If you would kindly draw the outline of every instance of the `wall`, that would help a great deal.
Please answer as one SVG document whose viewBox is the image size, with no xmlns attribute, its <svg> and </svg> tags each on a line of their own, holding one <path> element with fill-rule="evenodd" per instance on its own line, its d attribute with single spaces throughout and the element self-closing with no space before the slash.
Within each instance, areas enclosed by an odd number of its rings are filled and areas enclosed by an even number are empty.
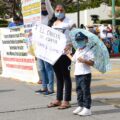
<svg viewBox="0 0 120 120">
<path fill-rule="evenodd" d="M 80 24 L 88 25 L 92 25 L 94 23 L 91 21 L 91 17 L 90 16 L 94 14 L 97 15 L 99 15 L 99 19 L 110 19 L 109 15 L 110 13 L 111 7 L 105 6 L 107 5 L 102 4 L 99 8 L 90 9 L 82 11 L 80 11 Z M 73 19 L 73 20 L 77 25 L 77 12 L 75 13 L 71 13 L 67 14 L 68 17 Z"/>
</svg>

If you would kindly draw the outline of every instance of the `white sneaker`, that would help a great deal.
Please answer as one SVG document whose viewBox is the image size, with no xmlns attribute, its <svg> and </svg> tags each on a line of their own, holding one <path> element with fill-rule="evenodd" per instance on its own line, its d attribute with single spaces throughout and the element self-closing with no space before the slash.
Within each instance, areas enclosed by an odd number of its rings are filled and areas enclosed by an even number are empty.
<svg viewBox="0 0 120 120">
<path fill-rule="evenodd" d="M 82 111 L 78 113 L 78 115 L 83 116 L 88 116 L 92 114 L 90 109 L 85 108 L 84 107 Z"/>
<path fill-rule="evenodd" d="M 73 114 L 77 114 L 81 111 L 82 111 L 83 108 L 79 106 L 79 107 L 76 108 L 73 112 Z"/>
</svg>

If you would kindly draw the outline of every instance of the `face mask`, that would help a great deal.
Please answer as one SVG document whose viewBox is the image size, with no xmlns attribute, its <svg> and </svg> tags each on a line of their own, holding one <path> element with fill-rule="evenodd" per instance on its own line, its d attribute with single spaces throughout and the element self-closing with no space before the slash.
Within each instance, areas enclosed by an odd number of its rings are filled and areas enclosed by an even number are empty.
<svg viewBox="0 0 120 120">
<path fill-rule="evenodd" d="M 57 17 L 57 19 L 62 19 L 66 16 L 65 15 L 64 13 L 55 12 L 55 17 Z"/>
<path fill-rule="evenodd" d="M 44 16 L 48 15 L 48 12 L 46 11 L 42 11 L 41 15 L 42 14 Z"/>
<path fill-rule="evenodd" d="M 78 48 L 84 48 L 86 46 L 86 42 L 84 41 L 77 41 L 77 44 Z"/>
</svg>

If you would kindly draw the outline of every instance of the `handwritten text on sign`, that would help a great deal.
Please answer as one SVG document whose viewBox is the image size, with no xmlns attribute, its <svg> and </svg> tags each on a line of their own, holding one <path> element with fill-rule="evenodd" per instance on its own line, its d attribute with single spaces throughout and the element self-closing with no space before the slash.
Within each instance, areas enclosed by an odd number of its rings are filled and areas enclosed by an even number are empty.
<svg viewBox="0 0 120 120">
<path fill-rule="evenodd" d="M 2 40 L 1 56 L 2 64 L 2 75 L 5 77 L 9 77 L 18 79 L 23 81 L 32 82 L 37 82 L 39 79 L 37 71 L 36 62 L 34 57 L 29 55 L 28 54 L 27 44 L 25 40 L 24 33 L 24 29 L 21 25 L 21 27 L 9 28 L 2 28 L 1 40 Z"/>
<path fill-rule="evenodd" d="M 53 65 L 54 63 L 55 65 L 55 63 L 63 53 L 63 51 L 66 45 L 66 39 L 65 35 L 60 32 L 49 27 L 41 24 L 38 26 L 33 28 L 33 40 L 36 44 L 36 48 L 35 53 L 37 57 L 46 61 Z"/>
</svg>

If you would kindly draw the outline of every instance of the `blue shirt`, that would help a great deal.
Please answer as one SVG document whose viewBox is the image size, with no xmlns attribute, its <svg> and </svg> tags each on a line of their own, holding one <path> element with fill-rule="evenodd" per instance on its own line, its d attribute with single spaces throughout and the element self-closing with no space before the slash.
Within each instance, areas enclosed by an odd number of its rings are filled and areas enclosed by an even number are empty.
<svg viewBox="0 0 120 120">
<path fill-rule="evenodd" d="M 23 25 L 23 23 L 21 22 L 18 24 L 13 23 L 15 22 L 10 22 L 8 26 L 9 27 L 11 27 Z"/>
</svg>

